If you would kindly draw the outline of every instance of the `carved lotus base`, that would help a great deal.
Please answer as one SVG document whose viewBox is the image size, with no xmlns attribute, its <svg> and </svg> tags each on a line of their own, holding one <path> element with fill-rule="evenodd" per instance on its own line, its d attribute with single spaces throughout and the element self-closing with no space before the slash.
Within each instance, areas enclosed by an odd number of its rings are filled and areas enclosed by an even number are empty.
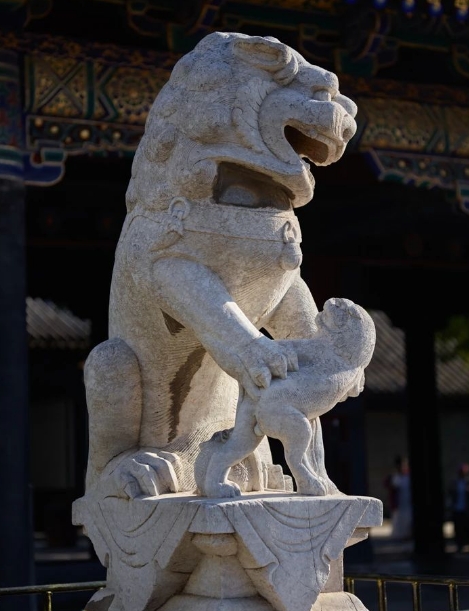
<svg viewBox="0 0 469 611">
<path fill-rule="evenodd" d="M 369 528 L 382 523 L 382 504 L 378 499 L 337 495 L 312 497 L 281 493 L 264 494 L 248 493 L 236 499 L 210 499 L 184 494 L 147 497 L 131 501 L 94 492 L 74 502 L 73 522 L 84 526 L 103 565 L 107 567 L 107 587 L 95 595 L 86 606 L 88 611 L 297 611 L 367 611 L 358 598 L 343 591 L 342 557 L 344 548 L 366 537 Z"/>
</svg>

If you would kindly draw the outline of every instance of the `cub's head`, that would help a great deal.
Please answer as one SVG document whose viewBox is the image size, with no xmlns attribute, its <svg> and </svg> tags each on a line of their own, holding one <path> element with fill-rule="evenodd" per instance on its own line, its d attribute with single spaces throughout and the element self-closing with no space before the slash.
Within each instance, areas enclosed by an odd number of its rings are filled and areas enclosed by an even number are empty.
<svg viewBox="0 0 469 611">
<path fill-rule="evenodd" d="M 322 311 L 318 313 L 316 320 L 319 332 L 330 337 L 336 353 L 345 361 L 353 367 L 366 367 L 370 361 L 376 344 L 376 331 L 374 321 L 364 308 L 346 298 L 330 298 L 325 303 Z"/>
<path fill-rule="evenodd" d="M 316 165 L 327 165 L 339 160 L 356 130 L 356 106 L 350 99 L 340 94 L 337 77 L 332 73 L 310 64 L 297 52 L 274 38 L 216 32 L 206 37 L 176 64 L 169 80 L 159 93 L 148 116 L 145 132 L 135 156 L 127 197 L 129 210 L 138 203 L 158 209 L 166 208 L 171 198 L 178 195 L 194 199 L 210 198 L 213 194 L 221 171 L 224 167 L 239 168 L 253 176 L 259 175 L 284 192 L 293 206 L 303 206 L 313 197 L 314 180 L 306 160 Z"/>
</svg>

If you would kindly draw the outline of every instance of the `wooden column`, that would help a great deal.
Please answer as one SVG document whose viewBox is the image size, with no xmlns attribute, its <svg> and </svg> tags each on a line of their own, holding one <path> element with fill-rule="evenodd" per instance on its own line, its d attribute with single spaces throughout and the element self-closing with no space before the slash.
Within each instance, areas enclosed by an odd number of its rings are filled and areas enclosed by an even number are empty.
<svg viewBox="0 0 469 611">
<path fill-rule="evenodd" d="M 444 551 L 443 523 L 444 517 L 444 497 L 442 479 L 440 431 L 440 419 L 437 398 L 435 355 L 435 337 L 434 324 L 420 311 L 408 317 L 405 328 L 406 338 L 407 385 L 408 407 L 408 442 L 412 484 L 414 548 L 415 556 L 425 558 L 442 555 Z"/>
<path fill-rule="evenodd" d="M 22 173 L 22 107 L 20 91 L 20 77 L 18 57 L 15 53 L 0 50 L 0 424 L 0 588 L 34 583 L 32 508 L 29 466 L 28 383 L 28 354 L 26 324 L 25 190 Z M 10 611 L 30 608 L 23 597 L 8 597 L 1 600 L 1 611 Z"/>
</svg>

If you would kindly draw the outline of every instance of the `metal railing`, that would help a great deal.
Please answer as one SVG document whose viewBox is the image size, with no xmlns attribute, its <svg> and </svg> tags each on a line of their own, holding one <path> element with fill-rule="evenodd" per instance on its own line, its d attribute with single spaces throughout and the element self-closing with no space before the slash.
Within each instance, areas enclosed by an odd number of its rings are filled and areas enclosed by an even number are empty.
<svg viewBox="0 0 469 611">
<path fill-rule="evenodd" d="M 53 611 L 52 604 L 53 595 L 59 593 L 70 593 L 82 591 L 96 591 L 106 586 L 106 581 L 94 581 L 92 582 L 70 583 L 40 585 L 24 586 L 18 587 L 0 588 L 0 598 L 4 596 L 33 595 L 40 595 L 42 599 L 43 604 L 42 611 Z"/>
<path fill-rule="evenodd" d="M 469 578 L 459 577 L 364 574 L 347 574 L 344 579 L 344 591 L 357 595 L 369 611 L 435 611 L 458 611 L 469 610 Z M 0 588 L 0 597 L 20 595 L 39 595 L 42 599 L 43 606 L 41 611 L 61 611 L 53 605 L 53 595 L 61 593 L 66 593 L 70 594 L 81 591 L 96 591 L 106 586 L 105 581 L 95 581 L 91 582 L 70 583 Z M 428 598 L 429 603 L 424 602 L 423 592 L 426 585 L 431 588 L 445 588 L 437 594 L 433 590 Z M 392 586 L 408 586 L 408 592 L 391 592 Z M 464 607 L 461 607 L 460 590 L 465 588 L 464 593 Z"/>
<path fill-rule="evenodd" d="M 366 598 L 370 611 L 390 611 L 396 609 L 396 611 L 423 611 L 437 609 L 441 611 L 469 611 L 469 578 L 460 577 L 400 575 L 359 574 L 347 574 L 344 579 L 344 587 L 345 591 L 355 594 L 363 601 L 362 591 L 358 591 L 358 586 L 367 584 L 373 586 L 367 590 Z M 391 586 L 406 586 L 398 591 L 396 587 L 391 592 Z M 424 600 L 425 586 L 428 586 L 425 601 Z M 462 590 L 464 597 L 459 596 Z"/>
</svg>

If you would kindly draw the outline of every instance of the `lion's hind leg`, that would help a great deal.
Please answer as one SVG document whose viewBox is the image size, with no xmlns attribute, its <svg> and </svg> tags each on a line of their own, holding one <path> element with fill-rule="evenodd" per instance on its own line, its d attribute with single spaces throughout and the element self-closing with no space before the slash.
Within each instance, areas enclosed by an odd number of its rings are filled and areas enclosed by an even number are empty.
<svg viewBox="0 0 469 611">
<path fill-rule="evenodd" d="M 295 480 L 298 494 L 324 496 L 328 492 L 324 480 L 315 473 L 308 456 L 308 452 L 313 435 L 312 426 L 306 416 L 291 405 L 280 405 L 274 402 L 266 403 L 260 402 L 257 414 L 257 419 L 259 427 L 267 436 L 278 439 L 283 443 L 285 459 Z"/>
<path fill-rule="evenodd" d="M 89 456 L 86 480 L 87 489 L 93 486 L 97 478 L 109 461 L 122 452 L 137 446 L 140 432 L 142 394 L 140 368 L 136 355 L 126 342 L 119 338 L 113 338 L 98 345 L 91 351 L 85 363 L 84 378 L 89 418 Z"/>
<path fill-rule="evenodd" d="M 263 439 L 263 435 L 259 436 L 253 431 L 257 421 L 254 415 L 254 402 L 247 396 L 238 404 L 238 408 L 235 425 L 228 438 L 224 443 L 220 443 L 218 448 L 209 459 L 201 492 L 209 497 L 219 498 L 239 496 L 241 492 L 237 484 L 228 480 L 230 468 L 248 457 L 258 446 Z"/>
</svg>

